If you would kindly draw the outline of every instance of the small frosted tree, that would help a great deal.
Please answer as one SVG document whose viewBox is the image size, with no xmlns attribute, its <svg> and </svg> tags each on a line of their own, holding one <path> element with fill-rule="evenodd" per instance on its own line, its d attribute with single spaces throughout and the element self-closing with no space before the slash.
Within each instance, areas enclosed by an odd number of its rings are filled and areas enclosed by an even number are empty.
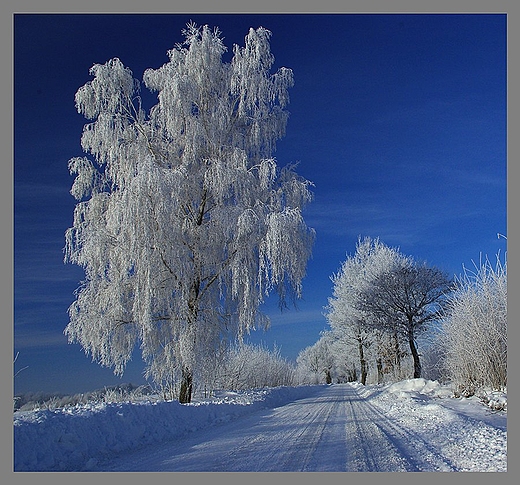
<svg viewBox="0 0 520 485">
<path fill-rule="evenodd" d="M 281 356 L 279 348 L 276 347 L 271 351 L 262 345 L 251 345 L 238 342 L 228 350 L 228 357 L 219 382 L 219 388 L 236 390 L 269 387 L 288 386 L 295 384 L 295 367 Z"/>
<path fill-rule="evenodd" d="M 276 141 L 284 135 L 287 119 L 288 88 L 293 84 L 292 70 L 285 68 L 269 73 L 274 61 L 269 44 L 270 32 L 264 28 L 250 29 L 243 47 L 234 46 L 231 63 L 223 63 L 224 45 L 219 31 L 190 24 L 184 32 L 185 41 L 168 52 L 169 61 L 158 69 L 148 69 L 144 74 L 144 85 L 157 93 L 158 103 L 146 114 L 139 101 L 139 83 L 118 58 L 91 67 L 93 78 L 76 92 L 76 109 L 91 121 L 84 128 L 81 147 L 94 158 L 73 158 L 69 163 L 70 173 L 76 175 L 71 192 L 77 199 L 73 225 L 66 233 L 65 260 L 83 266 L 86 275 L 69 310 L 70 321 L 65 330 L 70 342 L 78 342 L 93 359 L 121 375 L 138 342 L 147 366 L 147 376 L 171 387 L 180 382 L 179 401 L 190 402 L 197 363 L 213 352 L 227 331 L 241 336 L 257 325 L 267 323 L 257 310 L 265 295 L 277 290 L 282 305 L 288 297 L 299 297 L 314 235 L 302 219 L 302 209 L 311 199 L 310 182 L 298 176 L 292 167 L 280 169 L 273 157 Z"/>
<path fill-rule="evenodd" d="M 364 292 L 368 290 L 372 282 L 382 273 L 393 267 L 401 256 L 396 249 L 388 247 L 377 239 L 366 238 L 358 239 L 355 254 L 348 257 L 342 265 L 340 271 L 331 278 L 334 285 L 333 294 L 329 301 L 326 315 L 333 332 L 337 339 L 344 343 L 344 352 L 355 352 L 358 356 L 360 375 L 360 382 L 364 385 L 367 379 L 369 366 L 367 350 L 376 340 L 377 335 L 371 322 L 373 317 L 371 313 L 363 309 L 361 304 Z"/>
<path fill-rule="evenodd" d="M 303 349 L 298 355 L 296 360 L 297 364 L 297 369 L 301 382 L 306 383 L 316 384 L 323 382 L 330 384 L 332 381 L 332 370 L 335 364 L 335 359 L 333 353 L 331 352 L 332 338 L 331 332 L 323 332 L 319 340 L 314 344 Z"/>
</svg>

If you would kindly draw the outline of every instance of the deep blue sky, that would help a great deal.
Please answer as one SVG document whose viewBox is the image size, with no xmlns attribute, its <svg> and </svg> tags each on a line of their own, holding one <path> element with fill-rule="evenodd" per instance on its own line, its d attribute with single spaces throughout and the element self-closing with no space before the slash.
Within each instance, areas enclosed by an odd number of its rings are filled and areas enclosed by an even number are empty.
<svg viewBox="0 0 520 485">
<path fill-rule="evenodd" d="M 497 233 L 506 234 L 506 15 L 378 15 L 179 15 L 14 15 L 14 352 L 21 352 L 14 369 L 30 366 L 15 378 L 15 391 L 81 392 L 121 382 L 141 383 L 143 365 L 138 353 L 122 379 L 90 361 L 77 344 L 68 346 L 63 331 L 68 322 L 67 309 L 84 274 L 80 267 L 63 264 L 64 231 L 71 226 L 75 201 L 69 192 L 73 180 L 66 169 L 69 158 L 82 155 L 80 138 L 85 119 L 75 111 L 74 94 L 89 79 L 89 67 L 118 56 L 139 80 L 146 68 L 158 68 L 168 60 L 166 52 L 183 39 L 181 31 L 188 21 L 220 27 L 230 52 L 233 44 L 242 45 L 249 28 L 263 26 L 272 31 L 271 48 L 276 60 L 275 69 L 283 65 L 294 70 L 295 86 L 291 88 L 287 132 L 275 155 L 280 165 L 299 161 L 298 172 L 315 183 L 315 199 L 306 212 L 307 223 L 316 229 L 317 238 L 298 308 L 280 314 L 273 301 L 265 306 L 273 321 L 270 331 L 252 336 L 253 342 L 277 343 L 285 357 L 295 359 L 300 350 L 316 341 L 327 324 L 322 312 L 332 291 L 331 277 L 349 254 L 353 254 L 358 236 L 379 237 L 383 242 L 456 275 L 483 256 L 506 251 L 506 240 L 497 238 Z M 154 96 L 143 90 L 146 107 L 154 105 Z"/>
</svg>

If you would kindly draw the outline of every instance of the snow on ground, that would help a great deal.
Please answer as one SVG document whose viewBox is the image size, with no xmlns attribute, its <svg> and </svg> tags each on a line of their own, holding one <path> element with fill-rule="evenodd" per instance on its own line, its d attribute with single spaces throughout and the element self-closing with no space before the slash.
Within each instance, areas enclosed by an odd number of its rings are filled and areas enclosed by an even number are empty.
<svg viewBox="0 0 520 485">
<path fill-rule="evenodd" d="M 14 413 L 14 471 L 73 470 L 77 471 L 95 469 L 97 464 L 108 457 L 119 455 L 153 444 L 174 440 L 179 436 L 228 422 L 263 409 L 276 408 L 299 399 L 312 397 L 325 386 L 301 386 L 238 392 L 220 392 L 214 398 L 183 405 L 177 402 L 95 403 L 54 410 L 19 412 Z M 367 406 L 374 406 L 398 427 L 409 430 L 422 442 L 431 444 L 432 449 L 441 451 L 459 471 L 507 471 L 507 454 L 506 411 L 495 411 L 496 403 L 504 404 L 507 395 L 493 395 L 486 407 L 476 398 L 454 398 L 450 388 L 441 386 L 435 381 L 413 379 L 383 386 L 352 384 L 358 395 L 364 398 Z"/>
<path fill-rule="evenodd" d="M 412 429 L 416 435 L 449 458 L 459 471 L 473 471 L 500 472 L 507 471 L 507 411 L 496 411 L 497 403 L 506 408 L 507 397 L 505 393 L 490 392 L 487 397 L 485 406 L 478 397 L 464 398 L 453 398 L 453 393 L 449 387 L 440 386 L 438 382 L 421 379 L 412 379 L 381 387 L 357 385 L 358 393 L 378 408 L 397 425 L 407 429 Z"/>
<path fill-rule="evenodd" d="M 214 398 L 182 405 L 175 401 L 163 402 L 144 401 L 135 403 L 94 403 L 78 405 L 61 409 L 18 412 L 14 412 L 14 471 L 71 471 L 88 470 L 94 467 L 100 459 L 117 454 L 175 438 L 181 435 L 235 419 L 240 416 L 265 408 L 274 408 L 303 397 L 307 397 L 323 386 L 302 386 L 235 392 L 218 392 Z"/>
</svg>

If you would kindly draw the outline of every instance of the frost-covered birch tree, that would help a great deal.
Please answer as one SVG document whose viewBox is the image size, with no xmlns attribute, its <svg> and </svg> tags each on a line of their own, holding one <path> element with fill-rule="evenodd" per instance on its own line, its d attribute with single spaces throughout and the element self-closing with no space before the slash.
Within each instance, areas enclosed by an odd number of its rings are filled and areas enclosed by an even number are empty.
<svg viewBox="0 0 520 485">
<path fill-rule="evenodd" d="M 76 91 L 76 109 L 91 121 L 83 127 L 82 147 L 90 157 L 73 158 L 68 165 L 75 178 L 71 192 L 77 200 L 72 227 L 66 231 L 65 260 L 83 267 L 86 275 L 69 310 L 70 321 L 65 330 L 70 342 L 79 342 L 92 359 L 121 375 L 136 346 L 140 345 L 148 376 L 157 382 L 180 382 L 179 401 L 190 402 L 198 363 L 213 351 L 227 331 L 241 336 L 257 325 L 268 323 L 258 310 L 265 296 L 276 290 L 282 303 L 289 297 L 299 297 L 314 235 L 304 222 L 301 209 L 311 200 L 310 182 L 297 175 L 293 167 L 279 168 L 273 156 L 277 141 L 286 133 L 288 90 L 293 84 L 293 72 L 285 67 L 271 74 L 274 61 L 269 42 L 271 33 L 262 27 L 248 31 L 244 47 L 234 46 L 231 62 L 222 61 L 226 50 L 219 30 L 189 24 L 183 32 L 185 40 L 168 52 L 169 61 L 159 68 L 145 70 L 143 84 L 157 94 L 157 103 L 147 114 L 140 103 L 139 83 L 117 57 L 91 68 L 93 79 Z"/>
</svg>

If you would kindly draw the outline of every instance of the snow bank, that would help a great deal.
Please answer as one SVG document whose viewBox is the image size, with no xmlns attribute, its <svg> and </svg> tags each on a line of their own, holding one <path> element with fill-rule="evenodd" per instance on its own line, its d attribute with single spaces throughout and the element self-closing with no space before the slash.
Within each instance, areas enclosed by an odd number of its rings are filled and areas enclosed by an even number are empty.
<svg viewBox="0 0 520 485">
<path fill-rule="evenodd" d="M 454 398 L 451 386 L 442 386 L 436 381 L 428 381 L 424 379 L 411 379 L 383 386 L 357 386 L 358 393 L 372 405 L 380 409 L 385 416 L 403 429 L 414 429 L 414 435 L 438 450 L 460 471 L 483 472 L 507 472 L 507 416 L 506 410 L 507 397 L 505 393 L 489 393 L 489 401 L 477 396 L 469 398 Z M 492 410 L 500 407 L 499 411 Z"/>
<path fill-rule="evenodd" d="M 452 397 L 453 393 L 450 387 L 446 386 L 441 386 L 438 381 L 433 381 L 422 378 L 418 378 L 412 379 L 405 380 L 389 385 L 386 391 L 399 397 L 407 397 L 420 399 L 424 396 L 431 397 Z"/>
<path fill-rule="evenodd" d="M 78 471 L 92 469 L 99 461 L 116 454 L 152 444 L 173 439 L 186 433 L 218 424 L 261 409 L 278 407 L 292 401 L 312 395 L 324 386 L 297 386 L 237 392 L 221 392 L 215 398 L 183 405 L 176 402 L 102 403 L 90 403 L 62 409 L 19 412 L 14 413 L 14 471 Z"/>
<path fill-rule="evenodd" d="M 410 399 L 418 401 L 423 401 L 432 398 L 442 398 L 453 397 L 453 392 L 450 385 L 442 385 L 437 381 L 433 381 L 422 378 L 408 379 L 391 384 L 381 385 L 370 385 L 364 386 L 357 382 L 351 383 L 363 397 L 368 398 L 381 395 L 390 395 L 397 399 Z"/>
<path fill-rule="evenodd" d="M 490 391 L 481 396 L 480 395 L 480 400 L 493 410 L 507 410 L 507 394 L 503 392 L 499 391 Z"/>
</svg>

